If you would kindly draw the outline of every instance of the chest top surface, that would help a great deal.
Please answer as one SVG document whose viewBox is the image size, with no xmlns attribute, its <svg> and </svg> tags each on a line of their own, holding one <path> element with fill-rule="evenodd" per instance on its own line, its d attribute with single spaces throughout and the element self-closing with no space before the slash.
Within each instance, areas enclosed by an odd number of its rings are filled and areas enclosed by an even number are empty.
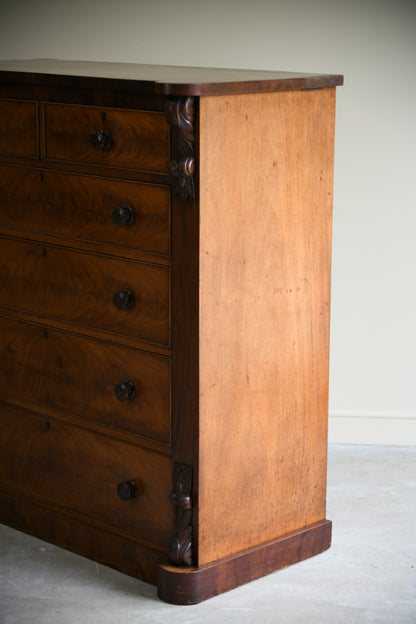
<svg viewBox="0 0 416 624">
<path fill-rule="evenodd" d="M 0 61 L 0 81 L 12 82 L 40 83 L 53 86 L 69 86 L 82 83 L 86 85 L 93 81 L 96 86 L 110 86 L 115 89 L 120 88 L 157 95 L 219 95 L 223 94 L 280 91 L 298 89 L 312 89 L 338 86 L 344 83 L 342 75 L 319 74 L 264 70 L 169 66 L 128 63 L 77 61 L 37 59 L 35 60 L 14 60 Z"/>
</svg>

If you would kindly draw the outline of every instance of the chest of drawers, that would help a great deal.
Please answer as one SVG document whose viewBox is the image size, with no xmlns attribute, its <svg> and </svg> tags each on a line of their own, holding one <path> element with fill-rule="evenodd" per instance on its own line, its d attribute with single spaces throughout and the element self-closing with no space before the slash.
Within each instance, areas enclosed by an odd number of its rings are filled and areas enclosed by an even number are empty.
<svg viewBox="0 0 416 624">
<path fill-rule="evenodd" d="M 157 585 L 160 598 L 175 603 L 194 603 L 325 550 L 330 544 L 331 524 L 325 517 L 331 231 L 335 87 L 343 83 L 340 76 L 53 61 L 0 62 L 0 460 L 0 517 L 3 522 Z"/>
</svg>

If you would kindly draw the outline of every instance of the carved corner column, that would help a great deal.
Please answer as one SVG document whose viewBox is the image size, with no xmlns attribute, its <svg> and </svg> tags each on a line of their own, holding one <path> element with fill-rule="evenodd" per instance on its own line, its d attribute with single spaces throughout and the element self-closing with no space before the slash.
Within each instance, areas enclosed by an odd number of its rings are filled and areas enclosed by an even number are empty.
<svg viewBox="0 0 416 624">
<path fill-rule="evenodd" d="M 180 362 L 177 367 L 179 383 L 178 388 L 182 388 L 185 379 L 189 384 L 189 375 L 183 371 L 183 362 L 194 361 L 195 353 L 189 353 L 189 345 L 195 344 L 189 341 L 189 324 L 196 320 L 189 316 L 187 310 L 193 312 L 196 308 L 195 304 L 190 305 L 189 284 L 196 282 L 198 256 L 193 247 L 198 239 L 196 233 L 198 209 L 195 202 L 195 210 L 183 210 L 182 201 L 191 204 L 195 201 L 197 192 L 195 178 L 196 161 L 195 150 L 195 120 L 197 107 L 196 98 L 184 96 L 170 96 L 166 99 L 165 112 L 171 132 L 171 160 L 169 164 L 169 172 L 172 177 L 172 196 L 178 199 L 173 203 L 177 210 L 177 218 L 173 226 L 173 233 L 176 231 L 177 249 L 174 259 L 176 275 L 180 276 L 175 292 L 180 311 L 174 324 L 177 347 L 172 359 Z M 169 498 L 174 507 L 174 532 L 168 550 L 168 554 L 171 564 L 176 567 L 193 567 L 196 558 L 193 552 L 193 518 L 192 499 L 193 469 L 191 465 L 175 461 L 173 468 L 173 488 Z M 180 416 L 175 412 L 177 421 L 175 426 L 176 436 L 174 443 L 174 451 L 188 458 L 187 452 L 183 453 L 184 448 L 194 447 L 190 437 L 191 423 L 183 414 L 190 413 L 189 404 L 193 399 L 192 392 L 187 394 L 188 400 L 185 404 L 188 409 L 182 410 Z M 180 349 L 186 344 L 186 354 Z M 183 274 L 187 274 L 187 280 L 183 279 Z M 181 289 L 186 283 L 186 291 Z M 175 230 L 175 224 L 181 228 Z M 183 336 L 186 331 L 187 341 Z M 189 457 L 190 464 L 194 461 Z"/>
<path fill-rule="evenodd" d="M 172 97 L 167 99 L 165 109 L 168 122 L 171 128 L 172 142 L 172 159 L 169 164 L 169 171 L 174 180 L 173 192 L 175 196 L 179 196 L 183 201 L 195 199 L 195 182 L 194 178 L 195 168 L 194 137 L 194 97 Z"/>
<path fill-rule="evenodd" d="M 174 464 L 173 482 L 174 480 L 173 489 L 170 496 L 170 502 L 174 505 L 175 511 L 175 532 L 170 544 L 168 554 L 172 563 L 179 566 L 192 566 L 193 562 L 192 543 L 192 501 L 191 497 L 192 489 L 192 467 L 185 464 Z"/>
</svg>

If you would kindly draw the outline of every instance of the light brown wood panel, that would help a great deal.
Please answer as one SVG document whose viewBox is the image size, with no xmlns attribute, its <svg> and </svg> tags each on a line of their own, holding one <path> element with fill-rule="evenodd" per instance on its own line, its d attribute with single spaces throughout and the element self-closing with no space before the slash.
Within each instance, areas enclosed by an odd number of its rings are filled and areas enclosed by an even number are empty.
<svg viewBox="0 0 416 624">
<path fill-rule="evenodd" d="M 164 114 L 160 112 L 136 111 L 106 108 L 52 104 L 45 104 L 46 155 L 48 159 L 97 164 L 108 166 L 163 172 L 167 172 L 170 154 L 169 128 Z M 96 150 L 92 147 L 90 139 L 92 132 L 103 130 L 111 135 L 112 143 L 110 148 L 103 151 Z"/>
<path fill-rule="evenodd" d="M 0 451 L 2 459 L 0 466 L 0 478 L 3 486 L 53 505 L 101 520 L 105 524 L 127 532 L 145 541 L 165 546 L 169 543 L 173 522 L 173 516 L 169 498 L 170 484 L 169 471 L 170 461 L 168 457 L 115 439 L 109 436 L 99 436 L 83 428 L 68 425 L 10 406 L 1 406 Z M 124 501 L 117 495 L 117 485 L 126 481 L 134 481 L 138 490 L 138 497 Z"/>
<path fill-rule="evenodd" d="M 87 176 L 76 175 L 0 165 L 0 177 L 2 188 L 0 199 L 0 225 L 16 228 L 16 232 L 27 236 L 29 232 L 45 232 L 73 239 L 71 243 L 76 245 L 78 239 L 147 251 L 167 255 L 170 250 L 170 193 L 168 187 Z M 114 208 L 128 205 L 135 212 L 132 224 L 116 225 L 113 219 Z"/>
<path fill-rule="evenodd" d="M 169 302 L 170 288 L 170 277 L 168 268 L 149 265 L 67 250 L 58 247 L 0 237 L 0 301 L 2 305 L 85 326 L 127 335 L 168 346 L 170 339 L 170 306 Z M 117 309 L 113 302 L 114 292 L 126 289 L 133 293 L 134 301 L 132 307 L 127 309 Z"/>
<path fill-rule="evenodd" d="M 38 158 L 37 102 L 32 101 L 0 100 L 0 153 Z"/>
<path fill-rule="evenodd" d="M 34 402 L 39 406 L 45 405 L 97 422 L 152 438 L 166 443 L 170 443 L 170 360 L 140 351 L 106 343 L 99 342 L 49 328 L 0 317 L 0 351 L 2 355 L 2 365 L 0 369 L 0 396 L 12 403 L 14 397 Z M 137 395 L 131 400 L 120 401 L 115 394 L 115 384 L 133 381 Z"/>
<path fill-rule="evenodd" d="M 335 88 L 321 90 L 213 97 L 202 97 L 200 103 L 200 436 L 199 492 L 198 497 L 199 539 L 198 562 L 199 566 L 325 519 L 331 236 Z"/>
</svg>

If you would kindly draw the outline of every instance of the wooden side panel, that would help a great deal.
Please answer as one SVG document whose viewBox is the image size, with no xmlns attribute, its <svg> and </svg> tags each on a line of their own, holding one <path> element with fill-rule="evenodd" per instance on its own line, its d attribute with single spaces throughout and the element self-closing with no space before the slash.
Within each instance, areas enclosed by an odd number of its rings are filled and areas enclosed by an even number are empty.
<svg viewBox="0 0 416 624">
<path fill-rule="evenodd" d="M 199 531 L 198 565 L 203 565 L 325 519 L 331 246 L 335 88 L 321 90 L 213 97 L 203 97 L 200 101 L 200 323 L 199 335 L 200 403 Z"/>
</svg>

